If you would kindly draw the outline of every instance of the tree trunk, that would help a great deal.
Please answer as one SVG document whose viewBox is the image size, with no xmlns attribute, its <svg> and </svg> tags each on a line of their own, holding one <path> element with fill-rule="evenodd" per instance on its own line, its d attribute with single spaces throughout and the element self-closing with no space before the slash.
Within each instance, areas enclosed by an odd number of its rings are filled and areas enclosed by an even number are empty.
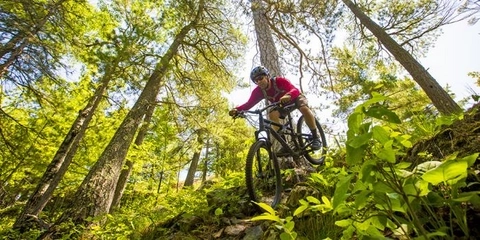
<svg viewBox="0 0 480 240">
<path fill-rule="evenodd" d="M 208 172 L 208 159 L 210 148 L 210 139 L 207 139 L 206 148 L 205 154 L 203 167 L 202 172 L 202 183 L 204 183 L 206 181 Z"/>
<path fill-rule="evenodd" d="M 404 49 L 392 38 L 377 24 L 371 19 L 356 5 L 351 0 L 342 0 L 366 28 L 368 28 L 382 43 L 395 58 L 410 74 L 425 92 L 440 113 L 448 115 L 461 112 L 461 108 L 459 106 L 452 98 L 438 83 L 418 61 L 409 53 Z"/>
<path fill-rule="evenodd" d="M 120 205 L 120 201 L 128 181 L 128 179 L 132 171 L 133 167 L 133 162 L 131 161 L 127 161 L 125 165 L 128 167 L 123 169 L 122 170 L 119 177 L 112 202 L 109 212 L 109 213 L 113 213 L 114 209 L 119 207 Z"/>
<path fill-rule="evenodd" d="M 197 135 L 197 142 L 199 145 L 192 158 L 190 166 L 184 183 L 183 187 L 188 187 L 193 186 L 196 170 L 197 172 L 198 164 L 200 159 L 201 151 L 203 143 L 203 134 L 202 130 L 198 130 Z"/>
<path fill-rule="evenodd" d="M 42 235 L 40 239 L 50 238 L 55 233 L 61 233 L 60 224 L 69 220 L 75 224 L 82 224 L 89 228 L 88 218 L 93 217 L 97 217 L 108 213 L 113 199 L 114 191 L 116 187 L 125 157 L 143 117 L 147 111 L 149 106 L 154 104 L 162 83 L 161 81 L 166 73 L 172 59 L 176 54 L 183 41 L 189 32 L 194 29 L 199 21 L 204 9 L 204 1 L 202 0 L 199 4 L 195 19 L 190 23 L 181 29 L 165 54 L 160 60 L 146 84 L 138 99 L 121 124 L 111 140 L 76 192 L 74 201 L 70 207 L 64 212 L 55 225 Z"/>
<path fill-rule="evenodd" d="M 253 14 L 253 17 L 258 46 L 260 51 L 260 60 L 262 65 L 269 69 L 271 75 L 274 76 L 283 75 L 280 67 L 279 58 L 272 35 L 271 30 L 269 27 L 267 19 L 265 15 L 265 10 L 261 0 L 251 0 L 251 10 Z"/>
<path fill-rule="evenodd" d="M 126 163 L 127 169 L 122 169 L 116 187 L 114 195 L 111 206 L 109 212 L 112 213 L 114 208 L 118 208 L 120 203 L 121 198 L 128 182 L 129 177 L 133 168 L 133 162 L 127 161 Z M 139 146 L 142 144 L 147 132 L 155 109 L 155 105 L 150 105 L 144 118 L 143 123 L 139 131 L 135 140 L 135 146 Z"/>
<path fill-rule="evenodd" d="M 198 167 L 198 163 L 200 158 L 200 152 L 198 151 L 196 151 L 193 156 L 191 162 L 186 178 L 183 186 L 184 188 L 187 187 L 193 186 L 195 175 L 196 171 Z"/>
<path fill-rule="evenodd" d="M 78 148 L 80 140 L 82 139 L 89 124 L 96 110 L 111 79 L 110 76 L 111 71 L 107 71 L 106 75 L 101 84 L 87 104 L 87 106 L 83 109 L 80 112 L 56 153 L 52 161 L 47 168 L 39 183 L 33 193 L 28 200 L 22 212 L 16 220 L 13 226 L 16 229 L 23 229 L 29 217 L 37 218 L 40 213 L 51 198 L 54 190 L 62 179 L 71 163 L 74 156 Z"/>
</svg>

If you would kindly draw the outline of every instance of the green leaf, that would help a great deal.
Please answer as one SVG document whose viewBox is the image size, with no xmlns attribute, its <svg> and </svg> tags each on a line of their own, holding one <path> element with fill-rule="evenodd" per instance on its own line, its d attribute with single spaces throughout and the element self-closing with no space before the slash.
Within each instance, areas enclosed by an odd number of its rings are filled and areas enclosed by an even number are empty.
<svg viewBox="0 0 480 240">
<path fill-rule="evenodd" d="M 348 187 L 349 189 L 351 178 L 352 180 L 353 175 L 348 175 L 342 178 L 341 178 L 339 182 L 337 182 L 333 198 L 333 202 L 332 205 L 333 209 L 336 209 L 340 204 L 344 202 L 347 197 Z"/>
<path fill-rule="evenodd" d="M 331 209 L 333 208 L 332 204 L 329 199 L 325 196 L 322 196 L 321 198 L 325 206 L 326 207 Z"/>
<path fill-rule="evenodd" d="M 365 155 L 366 146 L 363 146 L 359 148 L 354 148 L 348 145 L 346 147 L 346 160 L 347 164 L 352 165 L 356 165 L 354 164 L 360 163 Z"/>
<path fill-rule="evenodd" d="M 376 154 L 377 157 L 391 163 L 396 163 L 395 152 L 392 148 L 393 140 L 389 140 L 384 144 L 384 148 L 380 149 Z"/>
<path fill-rule="evenodd" d="M 473 164 L 477 161 L 476 160 L 478 157 L 479 153 L 474 153 L 474 154 L 467 156 L 461 159 L 461 161 L 465 161 L 467 162 L 469 167 L 474 165 Z"/>
<path fill-rule="evenodd" d="M 290 221 L 288 222 L 284 225 L 285 229 L 286 229 L 290 232 L 293 231 L 295 223 L 294 221 Z"/>
<path fill-rule="evenodd" d="M 223 214 L 223 210 L 220 208 L 216 208 L 215 211 L 215 215 L 218 216 Z"/>
<path fill-rule="evenodd" d="M 364 113 L 368 116 L 372 117 L 392 123 L 399 124 L 401 123 L 401 122 L 400 118 L 393 112 L 385 107 L 380 105 L 376 105 L 371 107 Z"/>
<path fill-rule="evenodd" d="M 395 165 L 395 168 L 400 169 L 404 169 L 410 167 L 412 163 L 408 162 L 401 162 Z"/>
<path fill-rule="evenodd" d="M 275 210 L 269 205 L 265 203 L 254 203 L 256 204 L 260 207 L 268 212 L 269 214 L 274 215 L 275 215 Z"/>
<path fill-rule="evenodd" d="M 293 239 L 291 235 L 290 237 L 290 234 L 283 232 L 280 234 L 280 239 L 283 240 L 291 240 Z"/>
<path fill-rule="evenodd" d="M 373 186 L 373 190 L 374 192 L 385 193 L 390 193 L 395 191 L 389 186 L 385 183 L 381 181 L 377 181 L 379 182 L 375 182 Z"/>
<path fill-rule="evenodd" d="M 348 127 L 350 131 L 351 129 L 352 134 L 358 133 L 360 132 L 359 129 L 361 124 L 363 120 L 364 115 L 362 113 L 354 112 L 348 118 Z"/>
<path fill-rule="evenodd" d="M 380 126 L 375 126 L 372 128 L 373 138 L 379 142 L 383 145 L 388 141 L 391 139 L 390 136 L 389 132 L 382 127 Z"/>
<path fill-rule="evenodd" d="M 268 220 L 276 222 L 281 222 L 281 220 L 278 216 L 267 214 L 262 214 L 262 215 L 251 218 L 252 222 L 253 221 Z"/>
<path fill-rule="evenodd" d="M 316 198 L 312 196 L 308 196 L 305 198 L 309 201 L 308 202 L 315 204 L 321 204 L 321 202 Z"/>
<path fill-rule="evenodd" d="M 354 148 L 358 148 L 367 144 L 368 142 L 372 137 L 372 133 L 371 132 L 367 132 L 369 133 L 359 135 L 354 137 L 353 138 L 348 140 L 347 143 L 350 146 Z"/>
<path fill-rule="evenodd" d="M 364 190 L 359 193 L 361 194 L 357 194 L 355 198 L 355 205 L 357 209 L 361 209 L 366 206 L 367 201 L 371 193 L 371 191 L 369 190 Z"/>
<path fill-rule="evenodd" d="M 343 219 L 345 220 L 340 220 L 335 222 L 335 226 L 336 225 L 340 227 L 347 227 L 351 225 L 352 225 L 353 220 L 349 219 Z"/>
<path fill-rule="evenodd" d="M 459 180 L 463 177 L 466 177 L 468 165 L 466 161 L 448 161 L 443 163 L 439 166 L 433 169 L 428 171 L 422 175 L 422 179 L 434 185 L 436 185 L 442 182 L 446 182 L 450 180 L 453 180 L 447 183 L 451 185 L 455 184 Z"/>
<path fill-rule="evenodd" d="M 421 163 L 414 168 L 413 172 L 418 172 L 422 173 L 427 172 L 427 171 L 435 168 L 441 165 L 443 163 L 439 161 L 429 161 Z"/>
<path fill-rule="evenodd" d="M 302 205 L 296 209 L 293 214 L 293 216 L 296 216 L 300 214 L 305 211 L 308 207 L 308 205 Z"/>
</svg>

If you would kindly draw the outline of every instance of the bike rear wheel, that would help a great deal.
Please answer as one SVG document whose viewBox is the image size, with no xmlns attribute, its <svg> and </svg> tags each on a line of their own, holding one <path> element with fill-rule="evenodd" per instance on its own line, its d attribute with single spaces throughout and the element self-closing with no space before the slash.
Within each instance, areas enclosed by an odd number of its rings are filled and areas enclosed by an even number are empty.
<svg viewBox="0 0 480 240">
<path fill-rule="evenodd" d="M 307 124 L 306 124 L 303 116 L 301 116 L 298 121 L 297 126 L 297 132 L 299 135 L 299 143 L 302 149 L 305 148 L 306 152 L 305 151 L 304 156 L 310 163 L 314 164 L 319 165 L 324 163 L 325 155 L 327 150 L 327 146 L 326 139 L 323 129 L 317 119 L 315 121 L 316 123 L 317 133 L 321 142 L 321 148 L 317 150 L 314 150 L 309 147 L 310 144 L 313 139 L 311 132 Z"/>
<path fill-rule="evenodd" d="M 251 147 L 248 153 L 246 163 L 246 168 L 245 172 L 246 176 L 246 184 L 248 193 L 251 201 L 258 202 L 262 202 L 274 207 L 280 202 L 281 198 L 282 187 L 281 182 L 282 182 L 280 169 L 276 156 L 272 153 L 270 148 L 265 141 L 260 140 L 254 143 Z"/>
</svg>

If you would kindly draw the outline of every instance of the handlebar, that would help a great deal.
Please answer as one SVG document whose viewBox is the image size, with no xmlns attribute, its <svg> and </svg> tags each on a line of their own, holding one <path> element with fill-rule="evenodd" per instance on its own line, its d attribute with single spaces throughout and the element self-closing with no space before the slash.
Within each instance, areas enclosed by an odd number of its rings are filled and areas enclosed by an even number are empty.
<svg viewBox="0 0 480 240">
<path fill-rule="evenodd" d="M 237 114 L 232 118 L 245 118 L 245 114 L 247 113 L 252 114 L 260 114 L 268 109 L 272 108 L 273 107 L 279 107 L 283 109 L 287 109 L 295 106 L 295 103 L 290 104 L 286 105 L 282 105 L 284 104 L 280 102 L 274 102 L 260 109 L 254 110 L 246 110 L 238 111 Z"/>
</svg>

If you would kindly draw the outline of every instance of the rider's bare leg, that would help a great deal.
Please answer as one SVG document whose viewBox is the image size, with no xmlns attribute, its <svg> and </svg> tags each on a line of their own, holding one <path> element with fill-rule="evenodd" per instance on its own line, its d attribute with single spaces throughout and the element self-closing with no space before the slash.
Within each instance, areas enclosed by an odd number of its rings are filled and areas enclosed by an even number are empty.
<svg viewBox="0 0 480 240">
<path fill-rule="evenodd" d="M 280 125 L 280 112 L 276 110 L 274 110 L 269 113 L 269 119 L 276 123 L 279 123 Z M 279 127 L 277 126 L 273 126 L 272 124 L 272 128 L 276 131 L 278 131 Z"/>
<path fill-rule="evenodd" d="M 316 128 L 315 118 L 312 112 L 309 107 L 305 106 L 303 106 L 299 108 L 299 109 L 303 116 L 304 116 L 305 122 L 307 125 L 311 130 L 315 130 Z"/>
</svg>

